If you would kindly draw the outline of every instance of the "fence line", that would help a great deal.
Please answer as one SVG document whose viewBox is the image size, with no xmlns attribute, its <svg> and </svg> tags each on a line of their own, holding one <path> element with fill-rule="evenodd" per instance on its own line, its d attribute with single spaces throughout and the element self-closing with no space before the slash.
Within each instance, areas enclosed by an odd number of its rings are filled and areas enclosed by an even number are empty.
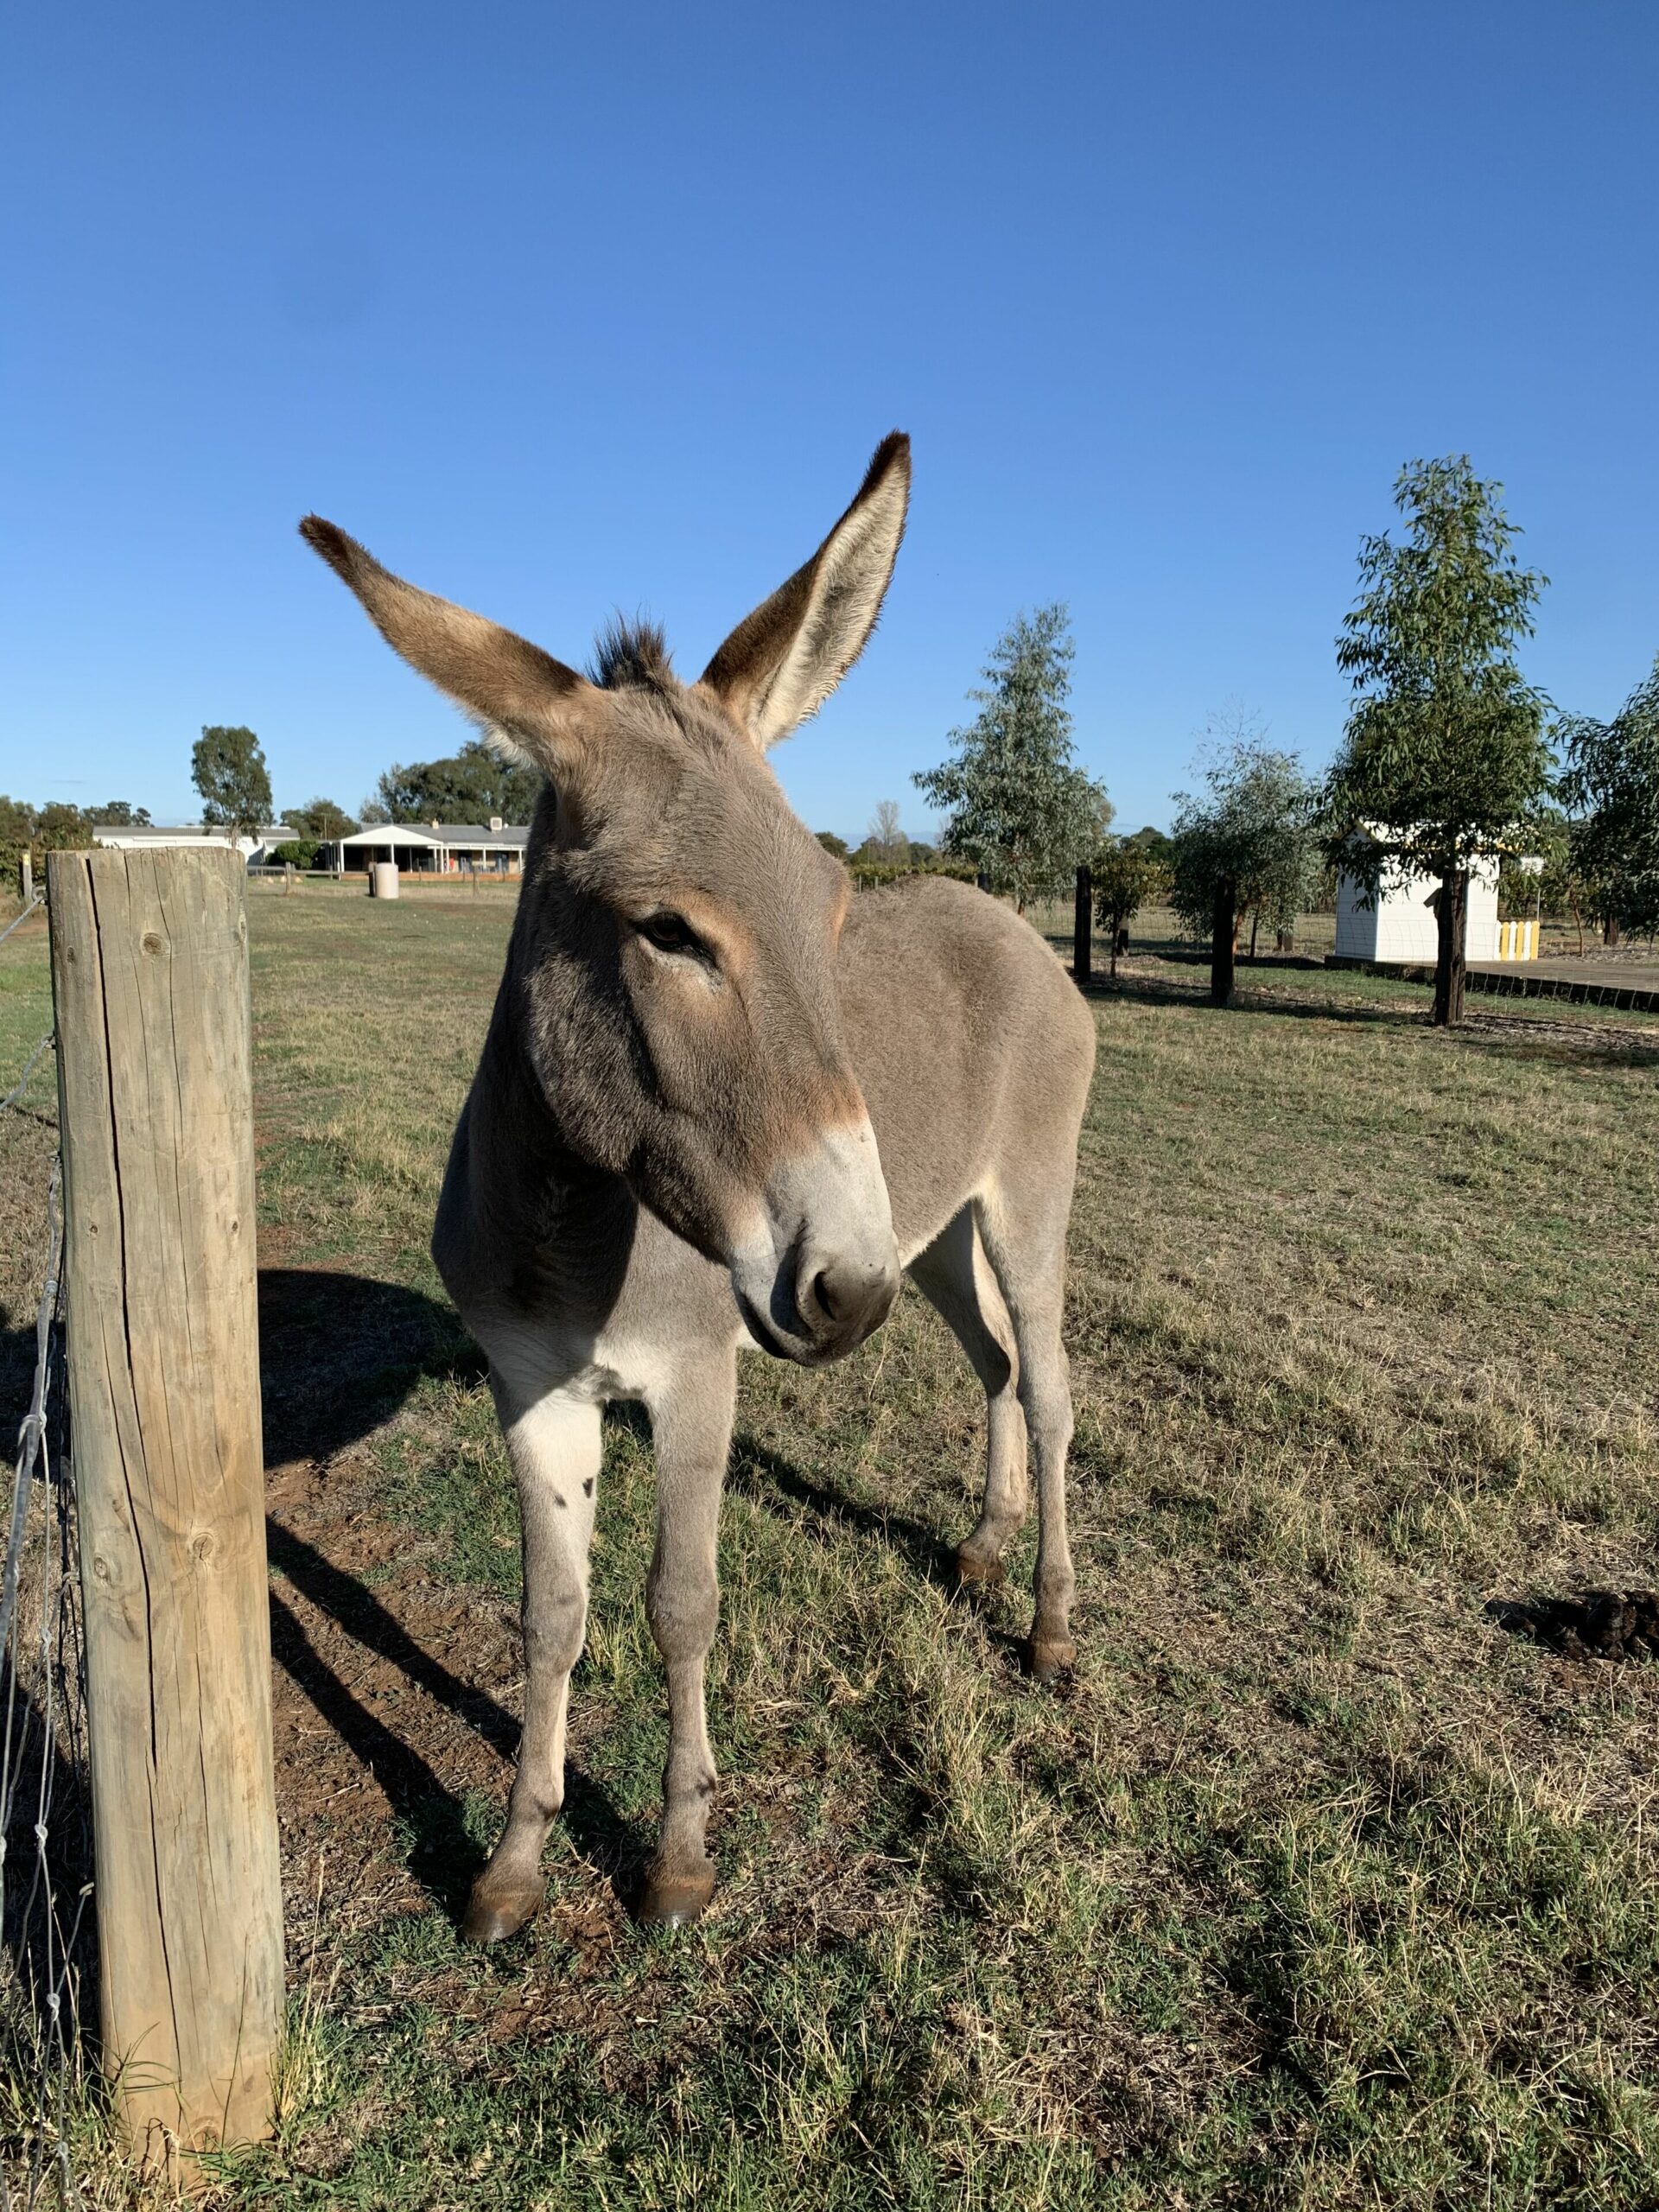
<svg viewBox="0 0 1659 2212">
<path fill-rule="evenodd" d="M 3 930 L 0 930 L 0 943 L 3 943 L 5 939 L 36 911 L 45 904 L 43 897 L 36 893 L 22 911 Z"/>
<path fill-rule="evenodd" d="M 55 1155 L 48 1184 L 47 1253 L 35 1322 L 35 1358 L 29 1405 L 19 1430 L 0 1592 L 0 1911 L 5 2101 L 0 2111 L 0 2208 L 31 2212 L 49 2189 L 64 2209 L 85 2202 L 73 2171 L 70 2098 L 86 2079 L 79 2039 L 79 1987 L 87 1939 L 92 1851 L 85 1787 L 85 1682 L 73 1496 L 65 1448 L 62 1160 Z M 37 1632 L 24 1636 L 24 1610 L 38 1615 Z"/>
<path fill-rule="evenodd" d="M 23 1097 L 35 1069 L 47 1051 L 55 1044 L 55 1030 L 49 1029 L 37 1045 L 26 1065 L 20 1080 L 3 1098 L 0 1098 L 0 1112 L 13 1108 Z"/>
</svg>

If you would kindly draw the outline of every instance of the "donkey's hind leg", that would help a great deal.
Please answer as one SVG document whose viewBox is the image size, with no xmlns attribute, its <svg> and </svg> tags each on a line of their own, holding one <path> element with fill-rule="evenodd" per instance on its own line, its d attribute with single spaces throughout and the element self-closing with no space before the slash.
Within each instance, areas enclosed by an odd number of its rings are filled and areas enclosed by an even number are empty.
<svg viewBox="0 0 1659 2212">
<path fill-rule="evenodd" d="M 1019 1360 L 1018 1387 L 1035 1475 L 1039 1516 L 1035 1617 L 1025 1655 L 1030 1672 L 1038 1681 L 1049 1681 L 1076 1661 L 1069 1620 L 1076 1587 L 1066 1526 L 1066 1459 L 1073 1423 L 1067 1361 L 1062 1341 L 1065 1248 L 1071 1192 L 1069 1177 L 1063 1190 L 1033 1192 L 1027 1203 L 994 1187 L 975 1202 L 978 1225 L 1012 1322 Z"/>
<path fill-rule="evenodd" d="M 964 1206 L 929 1248 L 912 1262 L 908 1272 L 957 1338 L 986 1392 L 988 1410 L 987 1472 L 978 1523 L 957 1552 L 958 1573 L 964 1582 L 995 1584 L 1003 1580 L 1002 1554 L 1024 1522 L 1028 1507 L 1026 1426 L 1018 1395 L 1019 1363 L 1011 1319 L 977 1237 L 971 1205 Z"/>
<path fill-rule="evenodd" d="M 524 1729 L 505 1831 L 473 1888 L 461 1932 L 471 1941 L 489 1943 L 513 1936 L 538 1910 L 545 1891 L 540 1861 L 547 1834 L 563 1802 L 566 1723 L 570 1673 L 582 1649 L 587 1619 L 588 1567 L 601 1446 L 600 1408 L 556 1390 L 524 1402 L 493 1368 L 492 1384 L 520 1501 L 524 1569 L 523 1624 L 526 1666 Z"/>
<path fill-rule="evenodd" d="M 707 1854 L 705 1834 L 717 1778 L 705 1721 L 705 1666 L 719 1622 L 716 1552 L 719 1509 L 730 1443 L 735 1395 L 734 1351 L 728 1344 L 677 1363 L 672 1376 L 648 1400 L 656 1462 L 658 1512 L 655 1550 L 646 1585 L 646 1615 L 667 1675 L 669 1726 L 662 1828 L 637 1910 L 645 1923 L 679 1925 L 701 1915 L 713 1894 L 715 1871 Z"/>
</svg>

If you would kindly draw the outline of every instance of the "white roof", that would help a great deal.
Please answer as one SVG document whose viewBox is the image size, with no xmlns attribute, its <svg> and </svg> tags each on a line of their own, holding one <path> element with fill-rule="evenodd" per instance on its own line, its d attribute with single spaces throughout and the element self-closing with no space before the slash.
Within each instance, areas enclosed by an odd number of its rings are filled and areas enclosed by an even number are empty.
<svg viewBox="0 0 1659 2212">
<path fill-rule="evenodd" d="M 370 826 L 340 839 L 331 841 L 344 847 L 404 845 L 435 848 L 443 842 L 433 831 L 413 825 L 388 823 Z"/>
<path fill-rule="evenodd" d="M 227 826 L 195 823 L 175 825 L 94 823 L 92 835 L 100 845 L 127 847 L 219 844 L 232 841 Z M 264 844 L 294 839 L 297 833 L 285 822 L 264 825 L 250 833 L 237 833 L 234 842 Z"/>
<path fill-rule="evenodd" d="M 516 850 L 524 845 L 529 832 L 525 826 L 507 824 L 497 830 L 483 824 L 454 823 L 419 824 L 373 824 L 335 842 L 345 847 L 404 845 L 448 849 L 454 847 Z"/>
</svg>

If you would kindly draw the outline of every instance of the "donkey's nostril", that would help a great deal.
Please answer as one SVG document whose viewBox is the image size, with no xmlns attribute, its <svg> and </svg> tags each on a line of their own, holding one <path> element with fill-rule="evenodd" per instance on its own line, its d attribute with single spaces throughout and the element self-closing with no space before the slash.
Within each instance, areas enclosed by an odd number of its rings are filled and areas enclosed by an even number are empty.
<svg viewBox="0 0 1659 2212">
<path fill-rule="evenodd" d="M 844 1296 L 838 1299 L 835 1284 L 830 1269 L 822 1269 L 814 1276 L 810 1287 L 810 1296 L 817 1307 L 828 1320 L 834 1322 L 842 1319 L 845 1303 Z"/>
</svg>

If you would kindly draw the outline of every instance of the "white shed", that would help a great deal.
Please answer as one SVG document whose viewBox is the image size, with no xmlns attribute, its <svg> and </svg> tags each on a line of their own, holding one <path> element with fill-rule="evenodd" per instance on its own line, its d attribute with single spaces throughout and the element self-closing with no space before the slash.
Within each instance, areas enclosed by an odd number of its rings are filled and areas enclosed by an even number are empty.
<svg viewBox="0 0 1659 2212">
<path fill-rule="evenodd" d="M 1366 889 L 1359 876 L 1344 868 L 1338 873 L 1335 952 L 1338 958 L 1433 965 L 1438 957 L 1437 879 L 1391 863 L 1386 868 L 1371 905 L 1365 905 Z M 1465 956 L 1467 960 L 1490 961 L 1503 957 L 1497 908 L 1498 858 L 1494 855 L 1478 861 L 1471 868 L 1466 906 Z"/>
<path fill-rule="evenodd" d="M 232 835 L 226 828 L 197 823 L 170 825 L 97 823 L 92 830 L 96 843 L 101 847 L 132 849 L 188 848 L 225 845 Z M 250 866 L 264 866 L 274 847 L 294 838 L 296 833 L 285 823 L 261 826 L 253 835 L 238 834 L 232 841 Z"/>
</svg>

